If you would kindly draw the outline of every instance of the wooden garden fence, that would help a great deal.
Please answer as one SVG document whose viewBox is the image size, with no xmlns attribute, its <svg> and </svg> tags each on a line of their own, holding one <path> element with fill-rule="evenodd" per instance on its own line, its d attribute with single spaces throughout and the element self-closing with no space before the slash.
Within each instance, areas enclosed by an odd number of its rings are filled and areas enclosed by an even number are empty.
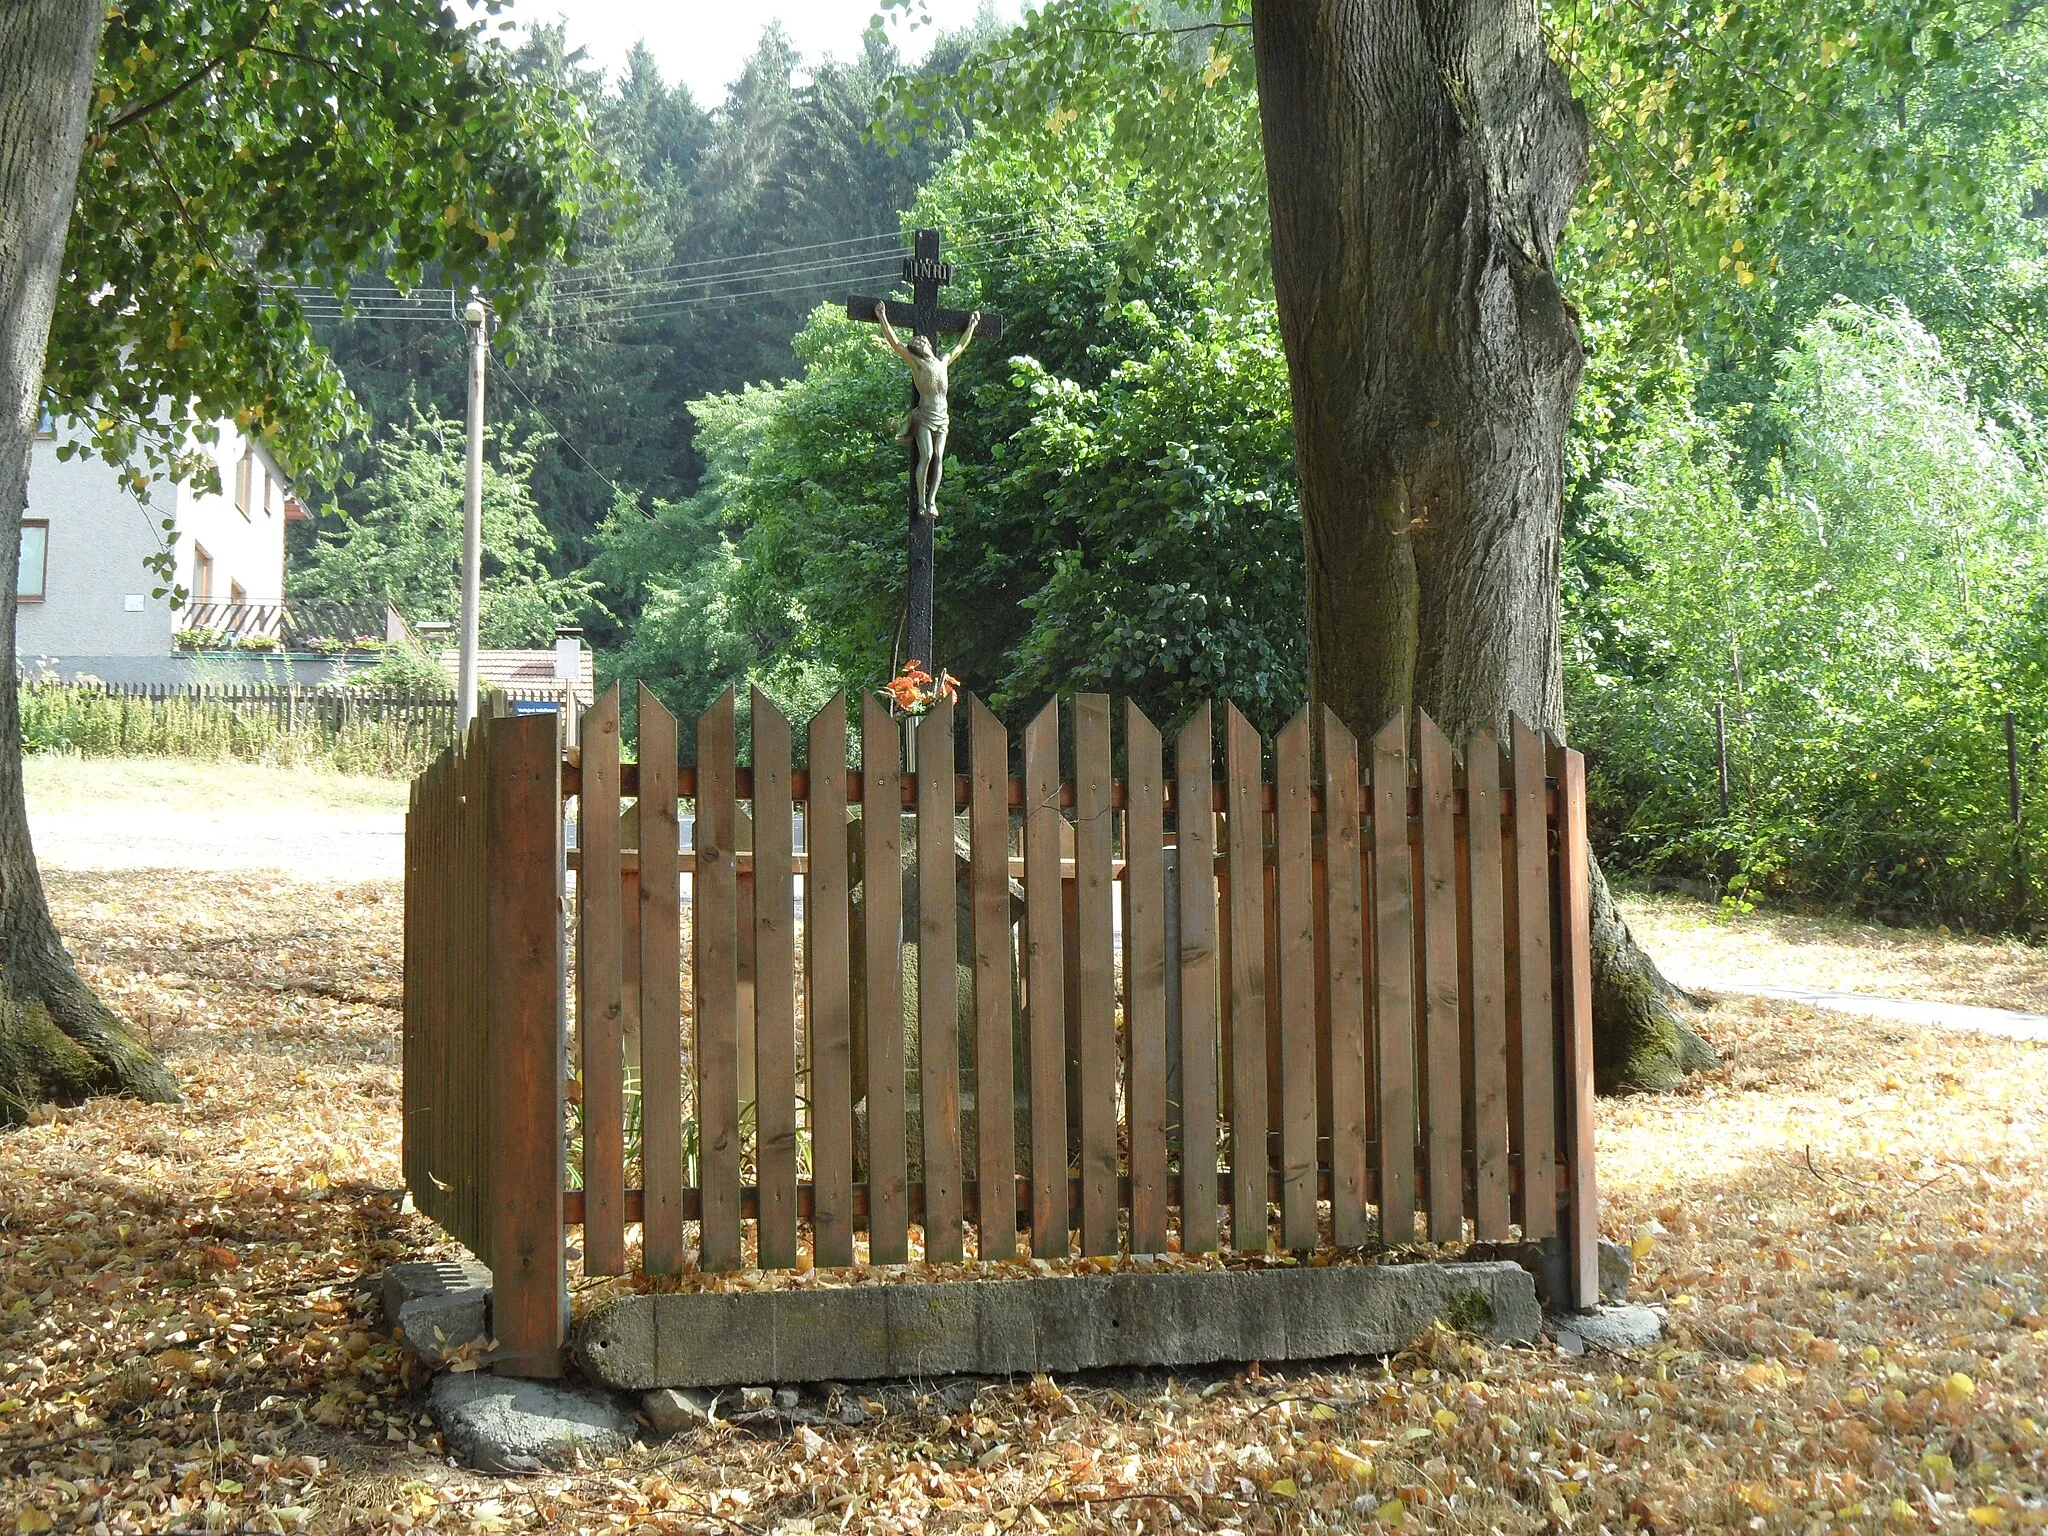
<svg viewBox="0 0 2048 1536">
<path fill-rule="evenodd" d="M 643 689 L 636 762 L 622 762 L 616 690 L 583 716 L 578 746 L 562 755 L 554 717 L 488 720 L 417 782 L 408 828 L 405 1171 L 417 1203 L 493 1266 L 498 1368 L 551 1373 L 564 1336 L 566 1230 L 580 1224 L 585 1274 L 874 1263 L 1166 1252 L 1522 1240 L 1564 1244 L 1574 1301 L 1591 1305 L 1598 1283 L 1583 759 L 1519 724 L 1458 751 L 1427 716 L 1398 716 L 1363 747 L 1332 715 L 1299 714 L 1269 745 L 1233 707 L 1201 707 L 1169 745 L 1136 707 L 1092 694 L 1045 706 L 1014 753 L 1005 729 L 978 701 L 936 707 L 910 727 L 867 698 L 857 721 L 834 699 L 805 728 L 800 768 L 791 727 L 762 694 L 750 700 L 751 762 L 740 763 L 731 693 L 700 717 L 687 766 L 673 718 Z M 573 1024 L 561 896 L 566 868 L 577 871 Z M 576 799 L 576 848 L 561 850 L 564 797 Z"/>
</svg>

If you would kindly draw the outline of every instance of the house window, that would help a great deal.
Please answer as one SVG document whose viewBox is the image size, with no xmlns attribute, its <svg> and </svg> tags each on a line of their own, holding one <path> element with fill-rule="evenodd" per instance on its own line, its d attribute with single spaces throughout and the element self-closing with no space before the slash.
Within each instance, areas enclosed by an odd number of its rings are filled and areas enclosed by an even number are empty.
<svg viewBox="0 0 2048 1536">
<path fill-rule="evenodd" d="M 55 424 L 53 411 L 47 404 L 40 408 L 35 436 L 40 439 L 51 439 L 55 437 Z"/>
<path fill-rule="evenodd" d="M 20 560 L 17 582 L 17 600 L 23 602 L 41 602 L 45 596 L 47 567 L 48 521 L 24 519 L 21 527 Z"/>
<path fill-rule="evenodd" d="M 237 467 L 234 498 L 235 505 L 246 519 L 250 515 L 252 481 L 255 466 L 252 449 L 245 448 L 245 452 Z"/>
<path fill-rule="evenodd" d="M 273 515 L 273 479 L 266 465 L 263 475 L 263 487 L 262 506 L 266 517 Z"/>
<path fill-rule="evenodd" d="M 239 582 L 230 582 L 230 600 L 233 605 L 241 606 L 246 604 L 246 591 Z"/>
<path fill-rule="evenodd" d="M 212 599 L 214 563 L 212 556 L 202 546 L 195 544 L 193 569 L 192 598 L 198 602 L 206 602 Z"/>
</svg>

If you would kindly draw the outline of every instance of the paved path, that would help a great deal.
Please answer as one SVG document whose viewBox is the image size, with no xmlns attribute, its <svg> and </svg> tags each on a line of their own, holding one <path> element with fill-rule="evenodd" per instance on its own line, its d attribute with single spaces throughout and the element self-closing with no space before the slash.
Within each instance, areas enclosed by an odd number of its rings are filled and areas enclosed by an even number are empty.
<svg viewBox="0 0 2048 1536">
<path fill-rule="evenodd" d="M 1730 982 L 1708 977 L 1674 975 L 1671 979 L 1679 986 L 1704 992 L 1765 997 L 1796 1002 L 1828 1010 L 1929 1027 L 1975 1032 L 2037 1043 L 2048 1043 L 2048 1014 L 1946 1002 L 1898 999 L 1793 986 Z"/>
<path fill-rule="evenodd" d="M 342 880 L 400 879 L 403 875 L 403 811 L 298 810 L 264 807 L 201 811 L 114 806 L 88 811 L 31 813 L 31 835 L 38 860 L 47 869 L 92 870 L 170 869 L 279 870 L 303 879 Z"/>
</svg>

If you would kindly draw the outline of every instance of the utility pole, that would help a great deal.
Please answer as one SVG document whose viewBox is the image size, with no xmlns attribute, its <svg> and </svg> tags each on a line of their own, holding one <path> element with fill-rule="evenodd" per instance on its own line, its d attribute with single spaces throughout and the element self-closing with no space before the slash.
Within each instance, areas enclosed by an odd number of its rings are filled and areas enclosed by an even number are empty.
<svg viewBox="0 0 2048 1536">
<path fill-rule="evenodd" d="M 464 499 L 463 555 L 458 676 L 458 728 L 466 736 L 477 709 L 481 542 L 481 518 L 485 385 L 489 343 L 490 307 L 474 290 L 464 312 L 469 329 L 466 481 Z"/>
</svg>

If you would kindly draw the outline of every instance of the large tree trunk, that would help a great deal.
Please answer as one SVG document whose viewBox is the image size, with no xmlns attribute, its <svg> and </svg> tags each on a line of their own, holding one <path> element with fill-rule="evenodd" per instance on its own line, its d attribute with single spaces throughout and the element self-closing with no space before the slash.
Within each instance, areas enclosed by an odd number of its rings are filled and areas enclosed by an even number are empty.
<svg viewBox="0 0 2048 1536">
<path fill-rule="evenodd" d="M 1505 724 L 1512 713 L 1561 736 L 1564 728 L 1558 611 L 1564 448 L 1584 359 L 1577 319 L 1555 276 L 1555 250 L 1588 159 L 1586 117 L 1543 48 L 1538 7 L 1524 0 L 1253 0 L 1253 27 L 1271 211 L 1275 291 L 1290 371 L 1306 552 L 1311 693 L 1364 735 L 1402 706 L 1421 707 L 1454 736 Z M 1611 1089 L 1665 1087 L 1713 1055 L 1672 1006 L 1675 994 L 1627 932 L 1594 868 L 1596 1042 L 1601 1082 Z"/>
<path fill-rule="evenodd" d="M 32 849 L 25 807 L 15 645 L 16 589 L 32 435 L 38 417 L 44 356 L 85 130 L 93 68 L 103 17 L 102 0 L 8 0 L 0 6 L 0 675 L 0 946 L 0 1123 L 16 1120 L 40 1100 L 75 1101 L 94 1092 L 126 1092 L 161 1100 L 177 1096 L 167 1071 L 95 997 L 79 977 L 52 921 Z"/>
</svg>

